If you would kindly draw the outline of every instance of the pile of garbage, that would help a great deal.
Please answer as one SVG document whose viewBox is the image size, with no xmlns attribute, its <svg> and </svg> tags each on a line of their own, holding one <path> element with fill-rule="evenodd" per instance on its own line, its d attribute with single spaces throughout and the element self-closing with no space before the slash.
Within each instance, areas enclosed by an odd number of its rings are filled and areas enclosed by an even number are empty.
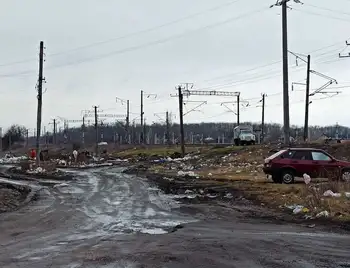
<svg viewBox="0 0 350 268">
<path fill-rule="evenodd" d="M 16 157 L 10 154 L 6 154 L 3 158 L 0 158 L 0 164 L 17 164 L 24 160 L 26 160 L 29 158 L 26 156 L 22 156 Z"/>
</svg>

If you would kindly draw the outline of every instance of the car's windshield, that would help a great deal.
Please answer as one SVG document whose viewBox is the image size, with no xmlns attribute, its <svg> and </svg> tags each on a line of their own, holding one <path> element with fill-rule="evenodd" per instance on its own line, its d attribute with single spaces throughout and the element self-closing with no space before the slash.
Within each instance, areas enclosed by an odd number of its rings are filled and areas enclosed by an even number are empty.
<svg viewBox="0 0 350 268">
<path fill-rule="evenodd" d="M 244 134 L 250 134 L 252 132 L 248 130 L 241 130 L 241 133 Z"/>
</svg>

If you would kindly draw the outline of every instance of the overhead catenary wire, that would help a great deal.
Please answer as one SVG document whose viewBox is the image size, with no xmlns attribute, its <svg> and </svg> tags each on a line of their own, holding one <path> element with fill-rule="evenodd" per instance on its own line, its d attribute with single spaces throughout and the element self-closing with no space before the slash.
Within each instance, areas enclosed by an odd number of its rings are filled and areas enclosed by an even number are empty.
<svg viewBox="0 0 350 268">
<path fill-rule="evenodd" d="M 164 38 L 137 45 L 118 50 L 112 51 L 94 56 L 83 58 L 83 59 L 55 66 L 48 66 L 46 70 L 51 70 L 68 66 L 77 65 L 82 63 L 94 61 L 129 52 L 156 45 L 164 43 L 176 39 L 181 38 L 187 35 L 196 33 L 201 31 L 210 29 L 227 24 L 240 19 L 268 10 L 267 8 L 261 8 L 256 10 L 248 12 L 247 13 L 232 17 L 228 19 L 215 23 L 200 27 L 196 29 L 187 31 L 179 34 L 174 35 Z M 18 75 L 23 75 L 23 72 L 19 73 L 9 74 L 0 75 L 0 77 L 12 77 Z M 26 74 L 32 73 L 34 71 L 26 71 Z"/>
<path fill-rule="evenodd" d="M 66 54 L 74 51 L 81 50 L 113 42 L 117 41 L 138 35 L 150 32 L 172 25 L 176 24 L 183 21 L 197 17 L 206 13 L 218 10 L 230 6 L 242 0 L 233 0 L 213 7 L 199 12 L 193 13 L 189 15 L 152 27 L 148 28 L 138 31 L 133 32 L 106 40 L 96 42 L 89 44 L 58 52 L 46 55 L 50 57 Z M 3 64 L 0 64 L 0 67 L 14 65 L 38 60 L 35 58 L 31 58 L 24 60 L 16 61 Z"/>
<path fill-rule="evenodd" d="M 324 7 L 318 6 L 312 4 L 306 3 L 303 4 L 306 6 L 307 6 L 318 9 L 331 12 L 340 14 L 350 16 L 350 13 L 349 12 L 339 11 L 341 10 L 336 10 Z"/>
</svg>

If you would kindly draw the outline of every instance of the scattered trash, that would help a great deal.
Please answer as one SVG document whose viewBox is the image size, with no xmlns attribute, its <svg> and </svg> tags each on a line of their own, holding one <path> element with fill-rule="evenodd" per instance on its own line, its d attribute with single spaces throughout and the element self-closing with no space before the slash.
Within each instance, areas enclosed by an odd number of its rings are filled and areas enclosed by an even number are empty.
<svg viewBox="0 0 350 268">
<path fill-rule="evenodd" d="M 311 178 L 308 174 L 304 173 L 303 176 L 304 181 L 306 185 L 310 184 L 311 180 Z"/>
<path fill-rule="evenodd" d="M 333 191 L 329 190 L 328 190 L 324 192 L 323 196 L 328 197 L 341 197 L 341 193 L 334 193 Z"/>
<path fill-rule="evenodd" d="M 46 170 L 41 167 L 38 167 L 33 170 L 27 170 L 26 172 L 30 174 L 37 174 L 46 173 Z"/>
<path fill-rule="evenodd" d="M 228 193 L 223 197 L 230 199 L 234 198 L 232 197 L 234 196 L 230 193 Z"/>
<path fill-rule="evenodd" d="M 187 176 L 199 178 L 199 175 L 196 174 L 192 171 L 186 171 L 188 172 L 183 171 L 179 170 L 181 171 L 178 171 L 177 175 L 180 176 L 184 176 L 188 175 Z"/>
<path fill-rule="evenodd" d="M 345 192 L 345 194 L 346 198 L 350 199 L 350 192 Z"/>
<path fill-rule="evenodd" d="M 305 207 L 302 209 L 303 214 L 304 213 L 308 213 L 309 211 L 309 209 Z"/>
<path fill-rule="evenodd" d="M 329 212 L 327 211 L 323 211 L 319 213 L 315 216 L 318 218 L 323 217 L 328 217 L 329 216 Z"/>
<path fill-rule="evenodd" d="M 25 156 L 16 157 L 9 154 L 7 154 L 2 158 L 0 158 L 0 164 L 16 164 L 22 161 L 23 160 L 27 160 L 28 158 L 29 157 Z"/>
<path fill-rule="evenodd" d="M 293 214 L 297 214 L 303 211 L 304 207 L 299 205 L 297 206 L 293 209 Z"/>
</svg>

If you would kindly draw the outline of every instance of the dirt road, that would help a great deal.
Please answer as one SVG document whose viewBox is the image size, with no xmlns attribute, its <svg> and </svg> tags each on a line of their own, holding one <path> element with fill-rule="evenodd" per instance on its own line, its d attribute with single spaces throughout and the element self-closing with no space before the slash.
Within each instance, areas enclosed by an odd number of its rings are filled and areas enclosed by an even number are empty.
<svg viewBox="0 0 350 268">
<path fill-rule="evenodd" d="M 173 196 L 164 194 L 145 180 L 132 175 L 122 174 L 118 168 L 105 168 L 100 170 L 75 172 L 75 181 L 66 184 L 61 182 L 45 186 L 32 182 L 24 182 L 33 186 L 36 192 L 36 200 L 15 212 L 0 214 L 0 267 L 18 268 L 63 267 L 71 268 L 108 267 L 160 267 L 165 268 L 184 267 L 247 267 L 251 268 L 260 267 L 350 267 L 350 260 L 348 253 L 350 249 L 350 237 L 347 233 L 340 234 L 325 232 L 317 228 L 310 228 L 287 224 L 274 224 L 258 218 L 248 218 L 245 213 L 249 208 L 238 202 L 235 206 L 199 204 L 180 204 Z"/>
</svg>

